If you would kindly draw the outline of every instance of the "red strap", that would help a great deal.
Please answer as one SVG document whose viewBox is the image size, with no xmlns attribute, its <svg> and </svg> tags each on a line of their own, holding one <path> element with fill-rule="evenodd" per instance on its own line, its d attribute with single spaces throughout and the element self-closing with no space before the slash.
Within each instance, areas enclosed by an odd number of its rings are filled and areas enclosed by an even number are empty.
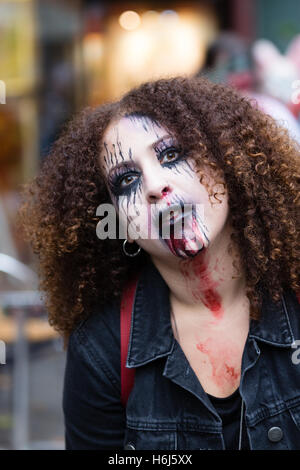
<svg viewBox="0 0 300 470">
<path fill-rule="evenodd" d="M 125 407 L 134 382 L 135 369 L 126 368 L 126 362 L 128 350 L 131 323 L 131 319 L 135 295 L 136 287 L 138 279 L 138 274 L 135 278 L 130 280 L 125 286 L 123 290 L 121 302 L 120 323 L 120 344 L 121 360 L 121 402 Z"/>
</svg>

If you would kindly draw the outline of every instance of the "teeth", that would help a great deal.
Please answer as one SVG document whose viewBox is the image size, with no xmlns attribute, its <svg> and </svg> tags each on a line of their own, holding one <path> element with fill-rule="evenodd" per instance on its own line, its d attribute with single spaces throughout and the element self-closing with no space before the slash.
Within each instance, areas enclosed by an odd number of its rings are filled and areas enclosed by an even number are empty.
<svg viewBox="0 0 300 470">
<path fill-rule="evenodd" d="M 189 250 L 198 250 L 198 246 L 196 242 L 193 240 L 188 240 L 186 245 Z"/>
</svg>

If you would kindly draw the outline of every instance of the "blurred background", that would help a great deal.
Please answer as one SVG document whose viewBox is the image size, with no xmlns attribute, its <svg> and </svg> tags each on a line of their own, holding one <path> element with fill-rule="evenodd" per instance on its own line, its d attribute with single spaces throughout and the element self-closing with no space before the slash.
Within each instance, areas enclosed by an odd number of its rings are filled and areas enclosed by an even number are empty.
<svg viewBox="0 0 300 470">
<path fill-rule="evenodd" d="M 62 393 L 65 358 L 61 339 L 47 323 L 47 314 L 38 289 L 37 260 L 16 229 L 15 216 L 20 200 L 20 186 L 35 176 L 42 160 L 48 153 L 62 126 L 75 112 L 87 105 L 95 105 L 117 98 L 132 87 L 146 80 L 183 74 L 194 75 L 202 74 L 216 82 L 227 83 L 254 99 L 252 103 L 272 115 L 288 128 L 293 138 L 300 141 L 300 0 L 271 0 L 147 1 L 143 2 L 79 0 L 0 0 L 0 362 L 0 449 L 64 449 L 64 433 L 62 409 Z"/>
</svg>

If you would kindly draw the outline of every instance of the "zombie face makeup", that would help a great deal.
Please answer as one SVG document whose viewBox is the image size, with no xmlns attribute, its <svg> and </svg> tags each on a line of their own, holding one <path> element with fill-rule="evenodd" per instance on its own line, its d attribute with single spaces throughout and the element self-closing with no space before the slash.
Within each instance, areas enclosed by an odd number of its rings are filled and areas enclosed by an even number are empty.
<svg viewBox="0 0 300 470">
<path fill-rule="evenodd" d="M 206 248 L 224 222 L 227 206 L 222 208 L 223 217 L 220 219 L 220 210 L 213 213 L 206 189 L 199 181 L 194 162 L 179 143 L 177 138 L 167 129 L 147 116 L 131 115 L 110 123 L 103 136 L 100 162 L 112 200 L 123 223 L 132 225 L 134 221 L 138 238 L 129 235 L 128 239 L 137 238 L 136 242 L 152 256 L 188 258 L 193 257 Z"/>
</svg>

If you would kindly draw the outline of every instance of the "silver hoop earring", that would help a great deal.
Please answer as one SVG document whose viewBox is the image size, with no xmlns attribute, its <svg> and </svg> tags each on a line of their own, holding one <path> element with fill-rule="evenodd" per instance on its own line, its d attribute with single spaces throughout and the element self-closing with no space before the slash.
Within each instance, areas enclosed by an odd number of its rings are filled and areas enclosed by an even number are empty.
<svg viewBox="0 0 300 470">
<path fill-rule="evenodd" d="M 141 246 L 140 248 L 139 246 L 137 251 L 133 253 L 129 253 L 126 249 L 126 242 L 129 243 L 127 239 L 125 239 L 123 243 L 123 251 L 126 256 L 133 257 L 137 256 L 141 250 Z"/>
</svg>

